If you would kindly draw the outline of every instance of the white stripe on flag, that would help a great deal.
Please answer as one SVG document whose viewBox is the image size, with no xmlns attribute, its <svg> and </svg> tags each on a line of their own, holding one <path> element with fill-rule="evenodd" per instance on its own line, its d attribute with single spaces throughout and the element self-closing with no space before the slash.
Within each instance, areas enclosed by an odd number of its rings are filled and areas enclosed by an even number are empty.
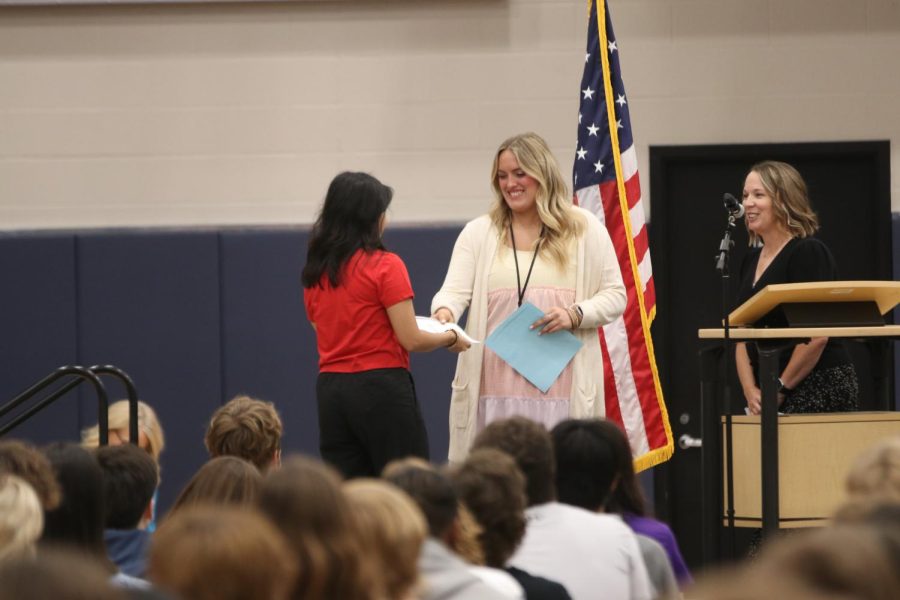
<svg viewBox="0 0 900 600">
<path fill-rule="evenodd" d="M 646 223 L 642 199 L 639 199 L 632 209 L 630 209 L 629 213 L 631 224 L 633 237 L 636 238 Z"/>
<path fill-rule="evenodd" d="M 634 145 L 621 152 L 621 160 L 623 175 L 623 181 L 627 181 L 638 172 L 638 164 Z"/>
<path fill-rule="evenodd" d="M 649 250 L 644 255 L 638 266 L 638 270 L 642 285 L 642 291 L 646 293 L 647 284 L 652 278 L 652 265 Z M 649 311 L 651 307 L 645 307 Z"/>
<path fill-rule="evenodd" d="M 649 443 L 644 423 L 643 410 L 638 396 L 630 361 L 629 342 L 623 316 L 603 327 L 612 366 L 623 424 L 630 442 L 634 456 L 641 456 L 650 451 Z"/>
<path fill-rule="evenodd" d="M 595 214 L 602 224 L 605 226 L 606 222 L 606 218 L 599 189 L 599 185 L 590 185 L 577 191 L 576 196 L 578 199 L 578 205 L 583 208 Z"/>
</svg>

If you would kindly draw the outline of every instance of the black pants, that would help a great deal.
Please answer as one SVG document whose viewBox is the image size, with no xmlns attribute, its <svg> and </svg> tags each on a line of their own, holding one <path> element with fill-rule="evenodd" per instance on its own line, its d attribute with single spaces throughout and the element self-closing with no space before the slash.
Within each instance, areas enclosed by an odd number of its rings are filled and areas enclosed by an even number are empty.
<svg viewBox="0 0 900 600">
<path fill-rule="evenodd" d="M 417 400 L 411 374 L 404 368 L 390 368 L 351 373 L 320 373 L 317 382 L 317 394 L 321 457 L 341 471 L 345 477 L 378 477 L 386 464 L 392 460 L 409 456 L 429 458 L 427 433 Z"/>
</svg>

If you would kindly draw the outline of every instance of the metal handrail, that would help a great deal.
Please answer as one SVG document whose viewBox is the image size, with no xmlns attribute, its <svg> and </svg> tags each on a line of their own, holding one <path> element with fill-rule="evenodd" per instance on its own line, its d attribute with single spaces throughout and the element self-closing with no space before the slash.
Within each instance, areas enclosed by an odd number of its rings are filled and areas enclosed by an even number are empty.
<svg viewBox="0 0 900 600">
<path fill-rule="evenodd" d="M 132 444 L 139 445 L 139 440 L 138 395 L 137 390 L 130 376 L 119 368 L 113 365 L 94 365 L 88 369 L 94 373 L 100 375 L 110 375 L 120 380 L 126 389 L 127 397 L 129 405 L 129 440 Z"/>
<path fill-rule="evenodd" d="M 129 406 L 129 441 L 137 445 L 139 440 L 138 425 L 138 394 L 133 381 L 127 373 L 112 365 L 96 365 L 88 368 L 73 365 L 61 367 L 26 389 L 0 408 L 0 419 L 63 377 L 70 376 L 74 378 L 66 383 L 26 411 L 20 414 L 9 423 L 0 428 L 1 437 L 30 418 L 85 381 L 89 381 L 93 384 L 98 400 L 98 425 L 100 445 L 108 445 L 108 395 L 99 375 L 110 375 L 120 380 L 126 388 Z"/>
</svg>

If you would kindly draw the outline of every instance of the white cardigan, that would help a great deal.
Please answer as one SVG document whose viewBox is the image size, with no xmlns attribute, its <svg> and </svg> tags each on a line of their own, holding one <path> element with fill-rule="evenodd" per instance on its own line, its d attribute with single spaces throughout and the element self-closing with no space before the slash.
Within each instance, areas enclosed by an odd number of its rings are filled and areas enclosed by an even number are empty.
<svg viewBox="0 0 900 600">
<path fill-rule="evenodd" d="M 603 417 L 605 413 L 602 358 L 597 329 L 619 317 L 625 309 L 626 293 L 619 266 L 609 234 L 593 213 L 578 207 L 572 207 L 586 222 L 585 230 L 577 245 L 575 302 L 582 308 L 584 317 L 579 329 L 574 333 L 584 344 L 573 359 L 573 381 L 570 400 L 570 416 L 574 418 Z M 445 306 L 458 322 L 468 307 L 466 330 L 470 336 L 482 341 L 486 338 L 488 285 L 489 272 L 497 250 L 500 235 L 487 214 L 467 223 L 456 241 L 444 283 L 432 302 L 432 313 Z M 451 385 L 449 461 L 456 462 L 463 461 L 476 435 L 476 422 L 484 344 L 477 344 L 459 355 L 455 377 Z"/>
</svg>

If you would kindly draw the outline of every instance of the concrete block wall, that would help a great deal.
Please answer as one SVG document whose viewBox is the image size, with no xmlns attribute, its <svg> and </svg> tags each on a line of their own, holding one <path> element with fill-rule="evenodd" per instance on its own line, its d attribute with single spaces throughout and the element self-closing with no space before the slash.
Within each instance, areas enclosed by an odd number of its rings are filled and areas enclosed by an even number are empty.
<svg viewBox="0 0 900 600">
<path fill-rule="evenodd" d="M 566 172 L 572 162 L 586 17 L 584 0 L 334 0 L 264 3 L 61 7 L 9 7 L 0 9 L 0 229 L 192 225 L 302 224 L 311 222 L 329 180 L 339 169 L 369 170 L 397 189 L 391 219 L 399 223 L 461 222 L 485 211 L 490 200 L 488 178 L 493 149 L 508 134 L 535 129 L 548 139 Z M 610 0 L 641 167 L 646 172 L 649 145 L 672 144 L 900 139 L 900 0 Z M 900 211 L 900 177 L 893 177 L 893 211 Z M 900 155 L 892 153 L 893 172 L 900 172 Z"/>
</svg>

